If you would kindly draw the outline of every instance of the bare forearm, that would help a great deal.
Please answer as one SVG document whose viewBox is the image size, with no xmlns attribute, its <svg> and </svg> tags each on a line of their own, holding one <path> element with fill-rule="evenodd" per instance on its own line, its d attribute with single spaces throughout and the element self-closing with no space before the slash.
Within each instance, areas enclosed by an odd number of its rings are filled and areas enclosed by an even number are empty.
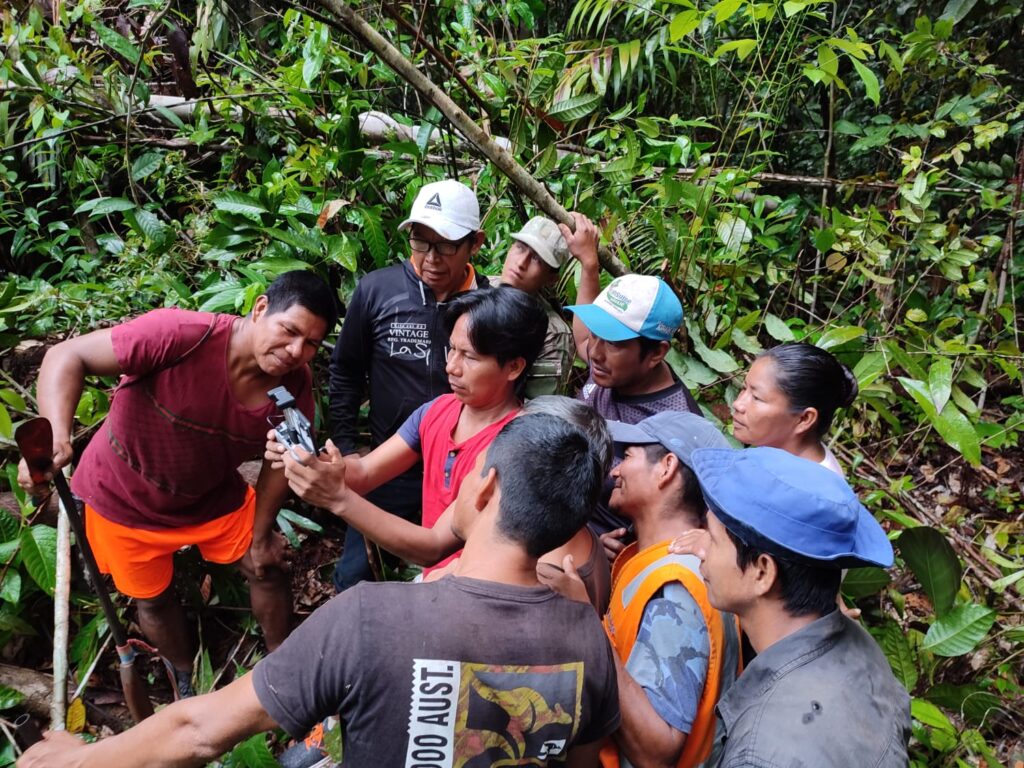
<svg viewBox="0 0 1024 768">
<path fill-rule="evenodd" d="M 81 360 L 76 356 L 69 354 L 59 345 L 47 352 L 40 369 L 37 384 L 37 399 L 39 407 L 39 414 L 49 420 L 53 429 L 55 441 L 70 440 L 75 410 L 83 390 L 86 370 Z"/>
<path fill-rule="evenodd" d="M 620 660 L 616 657 L 621 716 L 621 726 L 612 736 L 620 750 L 636 768 L 672 768 L 676 766 L 687 736 L 666 723 L 654 709 L 642 687 L 628 672 Z"/>
<path fill-rule="evenodd" d="M 577 291 L 577 304 L 592 304 L 600 293 L 600 269 L 596 256 L 593 261 L 581 261 L 580 279 Z M 590 331 L 577 315 L 574 315 L 572 329 L 577 351 L 581 358 L 586 359 L 586 341 L 590 335 Z"/>
<path fill-rule="evenodd" d="M 462 544 L 441 521 L 433 528 L 426 528 L 383 510 L 350 490 L 344 494 L 342 502 L 331 510 L 375 543 L 405 560 L 419 565 L 430 566 L 458 550 Z"/>
<path fill-rule="evenodd" d="M 265 460 L 262 467 L 255 487 L 256 503 L 253 531 L 253 539 L 260 539 L 269 536 L 275 523 L 277 515 L 286 498 L 289 490 L 287 480 L 282 469 L 272 469 L 269 462 Z"/>
</svg>

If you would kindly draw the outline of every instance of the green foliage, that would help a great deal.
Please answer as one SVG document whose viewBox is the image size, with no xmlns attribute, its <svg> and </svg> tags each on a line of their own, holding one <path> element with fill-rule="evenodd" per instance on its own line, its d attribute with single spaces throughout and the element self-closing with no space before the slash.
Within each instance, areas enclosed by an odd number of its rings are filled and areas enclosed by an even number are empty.
<svg viewBox="0 0 1024 768">
<path fill-rule="evenodd" d="M 864 3 L 579 0 L 569 3 L 439 3 L 422 18 L 412 6 L 397 11 L 454 64 L 465 83 L 389 16 L 370 20 L 470 114 L 509 141 L 510 152 L 566 206 L 599 220 L 605 239 L 631 269 L 663 275 L 685 299 L 686 335 L 666 359 L 707 408 L 731 402 L 752 356 L 779 342 L 805 340 L 830 350 L 852 367 L 861 391 L 830 437 L 868 505 L 888 525 L 901 559 L 894 573 L 857 568 L 844 581 L 844 594 L 858 603 L 898 677 L 915 696 L 915 763 L 922 765 L 993 764 L 1005 717 L 1021 714 L 1019 599 L 1024 567 L 1018 474 L 1024 403 L 1017 288 L 1024 270 L 1019 248 L 1023 84 L 1019 64 L 1020 2 Z M 316 269 L 346 298 L 360 275 L 405 256 L 397 226 L 423 181 L 457 173 L 477 188 L 490 242 L 476 266 L 496 273 L 508 236 L 533 210 L 496 170 L 478 157 L 382 63 L 322 21 L 291 7 L 246 20 L 244 9 L 206 1 L 172 8 L 146 43 L 135 31 L 149 12 L 147 4 L 59 3 L 54 24 L 33 6 L 0 15 L 6 47 L 0 77 L 0 357 L 24 339 L 61 337 L 162 305 L 244 313 L 274 275 L 291 268 Z M 0 517 L 0 641 L 30 629 L 23 606 L 53 589 L 48 531 L 34 521 L 30 502 L 15 490 L 22 517 Z M 166 31 L 173 22 L 189 32 L 199 99 L 191 110 L 158 105 L 151 94 L 173 92 Z M 14 427 L 35 410 L 22 381 L 0 380 L 0 445 L 9 448 Z M 75 414 L 82 428 L 95 427 L 108 410 L 111 381 L 90 381 Z M 360 113 L 383 112 L 411 131 L 373 146 L 360 131 Z M 84 618 L 78 664 L 92 657 L 102 628 Z M 283 511 L 279 523 L 293 543 L 316 524 Z M 258 739 L 229 760 L 263 760 L 266 744 Z M 571 300 L 574 273 L 561 283 Z"/>
</svg>

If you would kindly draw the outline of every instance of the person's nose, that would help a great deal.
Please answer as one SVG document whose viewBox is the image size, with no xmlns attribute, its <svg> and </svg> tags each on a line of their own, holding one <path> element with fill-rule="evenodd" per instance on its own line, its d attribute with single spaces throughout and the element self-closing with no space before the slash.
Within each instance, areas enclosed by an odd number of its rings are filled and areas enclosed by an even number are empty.
<svg viewBox="0 0 1024 768">
<path fill-rule="evenodd" d="M 748 405 L 746 392 L 744 389 L 736 398 L 733 402 L 732 407 L 732 411 L 735 413 L 744 413 Z"/>
<path fill-rule="evenodd" d="M 590 359 L 593 361 L 602 362 L 605 360 L 607 347 L 604 340 L 591 335 L 589 344 L 590 354 Z"/>
</svg>

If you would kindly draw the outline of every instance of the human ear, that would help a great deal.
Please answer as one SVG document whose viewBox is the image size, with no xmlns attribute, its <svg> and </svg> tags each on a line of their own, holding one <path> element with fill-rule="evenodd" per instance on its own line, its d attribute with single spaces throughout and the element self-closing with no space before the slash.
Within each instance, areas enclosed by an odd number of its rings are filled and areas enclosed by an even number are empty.
<svg viewBox="0 0 1024 768">
<path fill-rule="evenodd" d="M 759 597 L 763 597 L 769 594 L 776 586 L 778 579 L 778 569 L 776 561 L 769 555 L 761 552 L 756 559 L 748 568 L 753 569 L 754 585 L 755 594 Z"/>
<path fill-rule="evenodd" d="M 256 298 L 251 311 L 251 315 L 254 321 L 258 321 L 262 315 L 266 312 L 268 305 L 268 300 L 265 294 Z"/>
<path fill-rule="evenodd" d="M 471 255 L 476 255 L 482 247 L 486 239 L 486 234 L 484 230 L 479 230 L 475 233 L 471 242 L 470 251 Z"/>
<path fill-rule="evenodd" d="M 507 380 L 511 381 L 515 380 L 523 374 L 526 368 L 525 359 L 521 357 L 518 357 L 506 363 L 507 370 L 509 375 Z"/>
<path fill-rule="evenodd" d="M 668 452 L 658 461 L 659 469 L 659 476 L 658 481 L 659 489 L 666 487 L 672 482 L 674 478 L 680 474 L 679 468 L 680 464 L 678 457 L 673 452 Z"/>
<path fill-rule="evenodd" d="M 490 502 L 496 492 L 498 487 L 497 480 L 497 472 L 495 467 L 491 467 L 483 478 L 476 489 L 473 500 L 474 507 L 478 512 L 482 512 Z"/>
<path fill-rule="evenodd" d="M 802 435 L 811 431 L 817 423 L 818 419 L 818 412 L 816 408 L 812 407 L 807 407 L 798 415 L 795 430 L 796 434 Z"/>
<path fill-rule="evenodd" d="M 650 353 L 643 362 L 648 369 L 652 369 L 662 363 L 670 349 L 670 343 L 667 341 L 662 341 L 655 350 Z"/>
</svg>

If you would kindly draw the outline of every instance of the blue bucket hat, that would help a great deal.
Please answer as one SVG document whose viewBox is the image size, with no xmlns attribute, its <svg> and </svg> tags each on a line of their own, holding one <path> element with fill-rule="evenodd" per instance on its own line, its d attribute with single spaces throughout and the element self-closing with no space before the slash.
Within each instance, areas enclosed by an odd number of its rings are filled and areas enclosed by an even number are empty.
<svg viewBox="0 0 1024 768">
<path fill-rule="evenodd" d="M 565 308 L 575 313 L 591 332 L 600 339 L 614 342 L 643 337 L 659 341 L 668 341 L 674 336 L 684 318 L 680 301 L 664 281 L 654 276 L 628 274 L 614 279 L 597 297 L 592 304 L 571 305 Z"/>
<path fill-rule="evenodd" d="M 612 420 L 607 422 L 613 441 L 619 446 L 659 444 L 676 455 L 684 464 L 692 469 L 691 457 L 694 451 L 703 448 L 729 448 L 729 444 L 722 434 L 713 424 L 703 417 L 693 413 L 678 411 L 664 411 L 653 415 L 634 425 Z"/>
<path fill-rule="evenodd" d="M 821 465 L 776 448 L 758 447 L 745 449 L 703 449 L 692 452 L 691 464 L 710 508 L 728 530 L 748 544 L 782 556 L 809 561 L 818 566 L 833 565 L 837 568 L 871 566 L 890 567 L 893 563 L 893 549 L 884 531 L 868 510 L 859 501 L 845 480 Z"/>
</svg>

